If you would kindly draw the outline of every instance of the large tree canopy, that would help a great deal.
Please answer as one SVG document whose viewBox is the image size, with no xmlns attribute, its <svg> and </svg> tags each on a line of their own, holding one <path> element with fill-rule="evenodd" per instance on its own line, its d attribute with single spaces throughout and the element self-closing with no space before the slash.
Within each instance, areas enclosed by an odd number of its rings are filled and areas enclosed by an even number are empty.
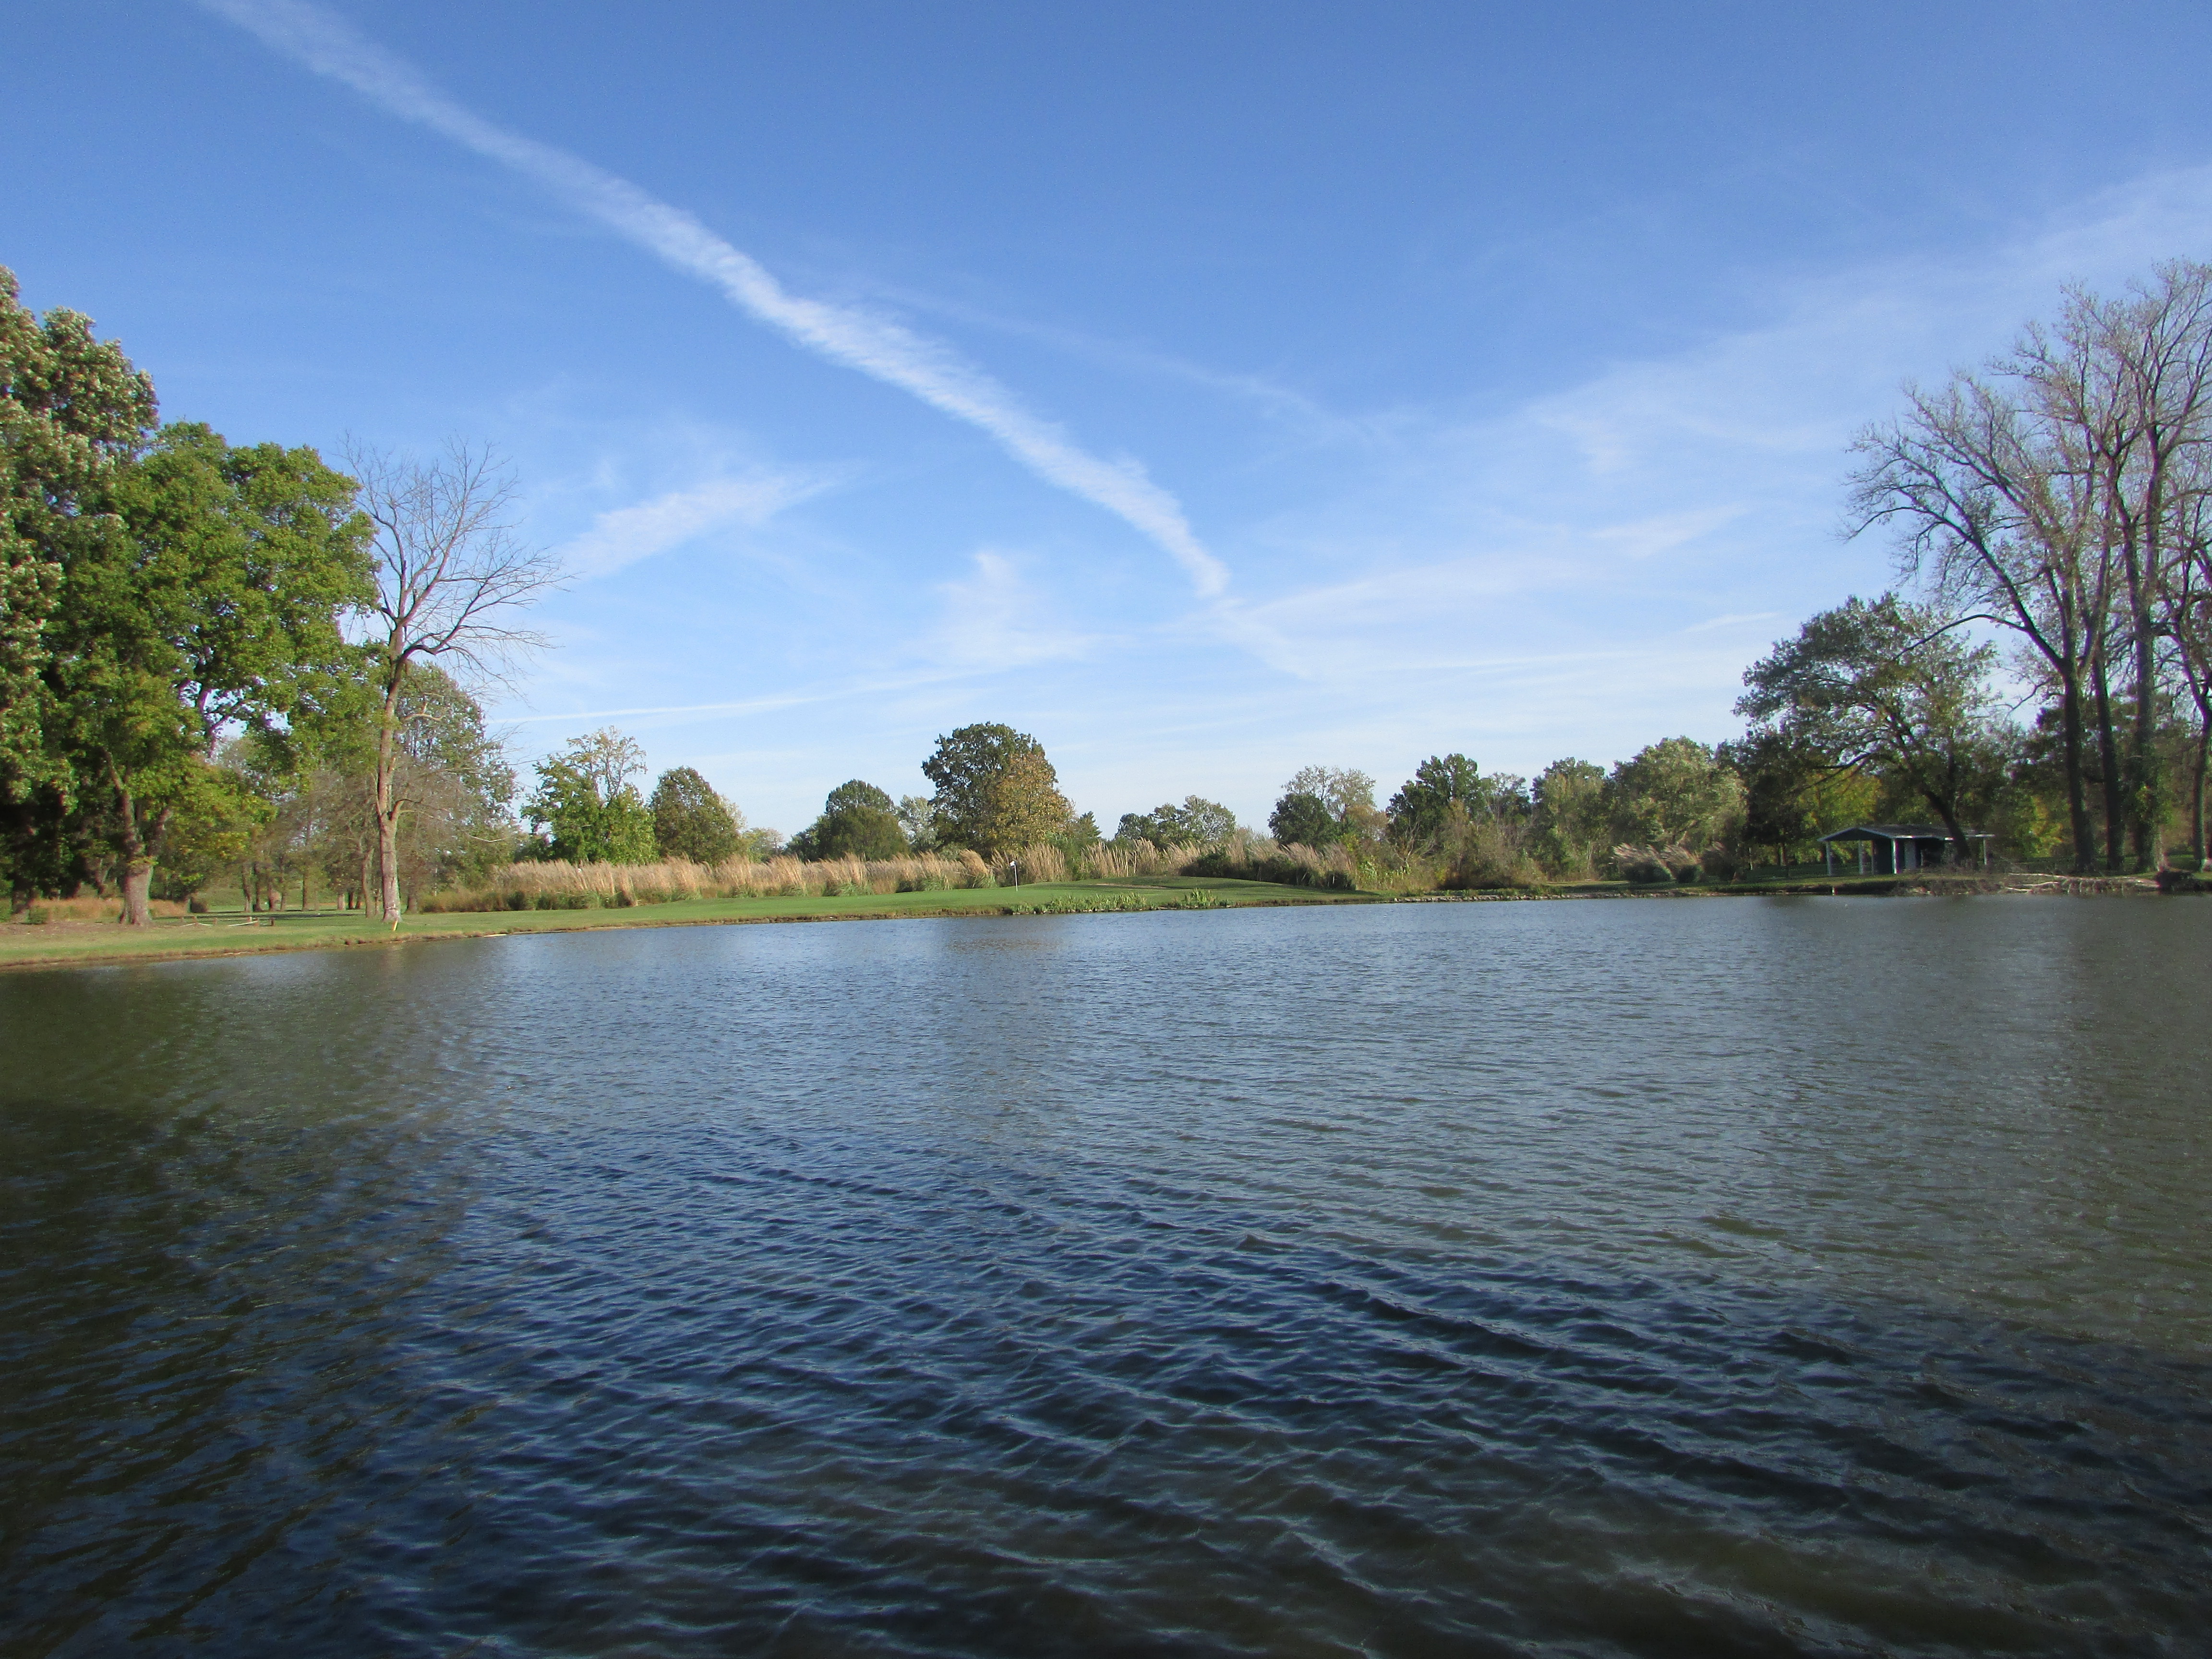
<svg viewBox="0 0 2212 1659">
<path fill-rule="evenodd" d="M 1488 804 L 1487 793 L 1477 763 L 1457 752 L 1444 756 L 1432 756 L 1418 765 L 1413 776 L 1394 794 L 1387 808 L 1394 835 L 1401 841 L 1418 845 L 1434 840 L 1456 815 L 1463 820 L 1483 815 Z"/>
<path fill-rule="evenodd" d="M 856 778 L 837 787 L 826 796 L 822 815 L 811 828 L 794 838 L 793 846 L 801 856 L 815 859 L 852 858 L 875 860 L 897 858 L 908 851 L 908 840 L 890 794 L 877 787 Z"/>
<path fill-rule="evenodd" d="M 1320 848 L 1339 838 L 1340 830 L 1327 799 L 1309 791 L 1290 791 L 1279 799 L 1269 817 L 1269 833 L 1280 843 Z"/>
<path fill-rule="evenodd" d="M 538 836 L 538 851 L 544 857 L 579 863 L 645 864 L 655 858 L 654 817 L 629 780 L 645 769 L 641 745 L 611 727 L 588 735 L 569 739 L 565 751 L 537 763 L 538 787 L 523 805 L 524 815 Z"/>
<path fill-rule="evenodd" d="M 939 738 L 936 751 L 921 768 L 937 789 L 933 799 L 940 844 L 969 846 L 994 859 L 1061 834 L 1074 817 L 1071 807 L 1058 790 L 1056 775 L 1038 740 L 1003 724 L 979 722 Z"/>
<path fill-rule="evenodd" d="M 1871 603 L 1853 597 L 1845 605 L 1817 615 L 1747 672 L 1737 711 L 1763 723 L 1774 736 L 1764 747 L 1791 743 L 1821 755 L 1832 767 L 1869 770 L 1895 781 L 1941 817 L 1957 851 L 1966 848 L 1964 806 L 2001 764 L 2003 746 L 1986 683 L 1995 650 L 1964 639 L 1939 614 L 1886 593 Z"/>
<path fill-rule="evenodd" d="M 70 550 L 59 601 L 50 623 L 48 748 L 64 756 L 78 788 L 104 793 L 124 866 L 125 920 L 143 925 L 151 871 L 169 821 L 188 799 L 211 786 L 206 773 L 226 729 L 267 726 L 297 709 L 316 688 L 337 680 L 356 656 L 339 634 L 338 614 L 367 594 L 366 523 L 353 512 L 353 481 L 325 466 L 313 450 L 264 444 L 234 449 L 203 424 L 169 426 L 150 453 L 116 469 L 100 498 L 124 532 L 88 538 Z"/>
<path fill-rule="evenodd" d="M 704 865 L 716 865 L 740 852 L 744 825 L 740 813 L 719 794 L 697 769 L 683 766 L 661 774 L 648 805 L 653 818 L 655 845 L 663 858 L 683 858 Z"/>
<path fill-rule="evenodd" d="M 1607 787 L 1611 832 L 1617 842 L 1655 847 L 1682 846 L 1694 853 L 1731 842 L 1741 828 L 1744 793 L 1741 780 L 1705 745 L 1685 736 L 1653 744 L 1614 768 Z"/>
<path fill-rule="evenodd" d="M 59 599 L 65 566 L 122 538 L 122 525 L 105 500 L 118 467 L 145 444 L 155 416 L 155 396 L 149 377 L 135 369 L 115 343 L 94 340 L 89 319 L 58 307 L 40 319 L 21 307 L 15 274 L 0 266 L 0 798 L 21 804 L 40 782 L 49 787 L 48 817 L 63 811 L 69 793 L 64 761 L 44 741 L 49 689 L 42 677 L 54 653 L 47 626 Z"/>
</svg>

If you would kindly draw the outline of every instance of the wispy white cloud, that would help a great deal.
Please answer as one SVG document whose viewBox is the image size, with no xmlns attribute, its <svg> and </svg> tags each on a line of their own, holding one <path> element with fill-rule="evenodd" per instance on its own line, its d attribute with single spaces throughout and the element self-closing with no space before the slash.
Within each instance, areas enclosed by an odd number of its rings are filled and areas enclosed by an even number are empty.
<svg viewBox="0 0 2212 1659">
<path fill-rule="evenodd" d="M 1883 580 L 1889 557 L 1877 538 L 1845 544 L 1836 536 L 1853 431 L 1895 407 L 1901 379 L 1934 378 L 2001 349 L 2025 320 L 2049 312 L 2069 280 L 2112 289 L 2162 258 L 2212 255 L 2212 166 L 2149 174 L 2069 204 L 1999 243 L 1877 260 L 1775 281 L 1760 313 L 1675 353 L 1625 361 L 1481 420 L 1455 420 L 1448 410 L 1398 410 L 1390 422 L 1361 421 L 1334 497 L 1273 518 L 1261 528 L 1293 580 L 1224 604 L 1224 632 L 1285 671 L 1328 682 L 1439 655 L 1430 642 L 1454 636 L 1477 655 L 1517 641 L 1679 635 L 1793 617 Z M 1715 707 L 1735 690 L 1731 673 L 1713 691 Z"/>
<path fill-rule="evenodd" d="M 1004 553 L 984 549 L 973 555 L 974 575 L 969 579 L 940 584 L 938 590 L 945 601 L 943 620 L 929 641 L 929 653 L 949 666 L 994 671 L 1035 663 L 1084 657 L 1103 642 L 1103 636 L 1066 629 L 1051 617 L 1043 598 L 1024 580 L 1016 559 Z"/>
<path fill-rule="evenodd" d="M 1588 532 L 1588 540 L 1629 560 L 1643 560 L 1683 549 L 1745 514 L 1747 509 L 1737 503 L 1722 504 L 1650 516 L 1629 522 L 1601 526 Z"/>
<path fill-rule="evenodd" d="M 556 723 L 578 725 L 603 720 L 682 721 L 702 716 L 746 717 L 861 698 L 872 699 L 943 682 L 952 676 L 935 671 L 891 676 L 859 676 L 784 690 L 752 697 L 664 704 L 629 704 L 559 711 L 507 714 L 505 722 L 516 726 Z"/>
<path fill-rule="evenodd" d="M 588 529 L 556 550 L 566 569 L 584 579 L 610 574 L 638 562 L 682 545 L 714 530 L 733 526 L 757 527 L 782 509 L 825 488 L 826 481 L 811 475 L 764 473 L 744 477 L 719 479 L 599 514 Z"/>
<path fill-rule="evenodd" d="M 344 20 L 304 0 L 200 0 L 200 3 L 316 72 L 340 82 L 401 118 L 420 125 L 529 178 L 676 269 L 711 283 L 743 311 L 819 355 L 869 374 L 982 430 L 1039 477 L 1120 517 L 1174 557 L 1201 595 L 1217 594 L 1227 586 L 1228 570 L 1199 541 L 1179 502 L 1131 458 L 1105 459 L 1080 447 L 1060 426 L 1026 408 L 1012 392 L 948 348 L 883 316 L 793 294 L 758 262 L 714 234 L 692 215 L 653 197 L 630 181 L 563 150 L 503 129 L 452 100 L 405 61 L 368 40 Z"/>
<path fill-rule="evenodd" d="M 1749 613 L 1735 613 L 1713 617 L 1678 630 L 1684 635 L 1693 635 L 1725 629 L 1743 629 L 1753 624 L 1769 623 L 1783 620 L 1786 613 L 1771 611 Z"/>
</svg>

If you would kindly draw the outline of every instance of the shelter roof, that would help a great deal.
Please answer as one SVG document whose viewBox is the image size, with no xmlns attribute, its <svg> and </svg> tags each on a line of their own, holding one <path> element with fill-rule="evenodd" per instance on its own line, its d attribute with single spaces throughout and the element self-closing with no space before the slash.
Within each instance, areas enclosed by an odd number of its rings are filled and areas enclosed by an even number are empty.
<svg viewBox="0 0 2212 1659">
<path fill-rule="evenodd" d="M 1924 824 L 1860 824 L 1833 831 L 1819 838 L 1822 842 L 1880 838 L 1888 840 L 1950 839 L 1950 833 L 1944 826 Z M 1992 839 L 1994 833 L 1968 830 L 1963 833 L 1970 839 Z"/>
</svg>

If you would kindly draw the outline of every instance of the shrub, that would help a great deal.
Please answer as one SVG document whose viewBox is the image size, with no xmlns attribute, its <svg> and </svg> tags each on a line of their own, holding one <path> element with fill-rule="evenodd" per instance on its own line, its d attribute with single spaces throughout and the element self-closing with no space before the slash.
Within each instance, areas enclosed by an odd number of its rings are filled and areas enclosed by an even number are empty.
<svg viewBox="0 0 2212 1659">
<path fill-rule="evenodd" d="M 1324 850 L 1298 843 L 1286 843 L 1260 837 L 1241 836 L 1213 848 L 1186 850 L 1184 856 L 1160 873 L 1264 881 L 1333 890 L 1357 890 L 1359 868 L 1350 849 L 1341 842 L 1330 842 Z"/>
<path fill-rule="evenodd" d="M 1624 842 L 1613 848 L 1613 862 L 1616 876 L 1633 884 L 1654 884 L 1674 881 L 1677 870 L 1685 855 L 1680 848 L 1661 848 Z"/>
<path fill-rule="evenodd" d="M 1453 860 L 1437 884 L 1441 888 L 1457 890 L 1533 887 L 1541 883 L 1542 872 L 1516 839 L 1502 826 L 1492 822 L 1479 822 L 1468 828 Z"/>
</svg>

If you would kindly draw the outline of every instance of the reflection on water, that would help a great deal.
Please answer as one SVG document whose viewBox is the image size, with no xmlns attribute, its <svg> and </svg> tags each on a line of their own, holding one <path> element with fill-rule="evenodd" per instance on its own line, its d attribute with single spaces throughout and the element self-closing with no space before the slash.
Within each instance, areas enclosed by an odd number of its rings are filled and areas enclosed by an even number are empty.
<svg viewBox="0 0 2212 1659">
<path fill-rule="evenodd" d="M 2212 1446 L 2205 1112 L 2212 908 L 2187 901 L 1813 901 L 1369 908 L 580 934 L 0 979 L 0 1358 L 6 1391 L 0 1613 L 13 1652 L 745 1653 L 2185 1653 L 2206 1607 Z"/>
</svg>

